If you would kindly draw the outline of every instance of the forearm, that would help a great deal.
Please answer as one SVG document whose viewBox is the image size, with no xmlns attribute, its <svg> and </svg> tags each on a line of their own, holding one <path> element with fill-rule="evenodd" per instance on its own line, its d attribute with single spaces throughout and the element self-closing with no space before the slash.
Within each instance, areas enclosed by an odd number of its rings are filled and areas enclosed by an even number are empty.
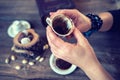
<svg viewBox="0 0 120 80">
<path fill-rule="evenodd" d="M 107 70 L 104 70 L 104 69 L 98 61 L 97 60 L 94 64 L 94 62 L 89 65 L 88 64 L 90 63 L 86 64 L 87 65 L 83 67 L 85 68 L 82 68 L 83 70 L 90 79 L 91 80 L 115 80 L 109 75 L 110 74 L 105 71 Z"/>
<path fill-rule="evenodd" d="M 103 21 L 103 24 L 99 31 L 106 31 L 110 30 L 113 24 L 113 18 L 112 14 L 108 12 L 103 12 L 105 13 L 100 13 L 99 16 Z"/>
<path fill-rule="evenodd" d="M 91 80 L 113 80 L 113 78 L 108 74 L 110 73 L 107 73 L 101 65 L 97 65 L 95 66 L 90 69 L 85 71 L 88 76 Z"/>
</svg>

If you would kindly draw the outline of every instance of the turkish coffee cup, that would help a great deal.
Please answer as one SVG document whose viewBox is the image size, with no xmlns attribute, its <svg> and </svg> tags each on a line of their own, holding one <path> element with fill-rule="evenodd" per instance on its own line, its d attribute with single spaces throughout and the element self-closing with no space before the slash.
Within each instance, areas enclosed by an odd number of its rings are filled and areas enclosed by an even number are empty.
<svg viewBox="0 0 120 80">
<path fill-rule="evenodd" d="M 56 15 L 54 18 L 50 19 L 48 16 L 46 19 L 47 24 L 52 28 L 53 32 L 59 36 L 65 37 L 68 36 L 73 32 L 74 28 L 74 23 L 71 21 L 73 20 L 68 17 L 62 14 L 58 14 L 60 15 Z"/>
</svg>

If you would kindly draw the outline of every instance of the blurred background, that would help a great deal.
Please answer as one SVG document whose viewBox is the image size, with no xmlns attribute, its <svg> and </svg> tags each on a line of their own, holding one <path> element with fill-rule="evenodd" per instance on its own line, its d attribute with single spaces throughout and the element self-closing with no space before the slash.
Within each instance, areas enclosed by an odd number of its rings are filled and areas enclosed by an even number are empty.
<svg viewBox="0 0 120 80">
<path fill-rule="evenodd" d="M 33 80 L 89 80 L 89 79 L 81 69 L 77 69 L 73 74 L 65 76 L 61 76 L 57 74 L 52 71 L 49 65 L 49 57 L 51 53 L 50 50 L 47 51 L 45 55 L 47 56 L 43 62 L 34 66 L 30 66 L 29 68 L 20 70 L 15 70 L 12 66 L 5 64 L 4 59 L 10 54 L 10 50 L 13 44 L 13 38 L 9 37 L 7 33 L 8 28 L 12 23 L 15 20 L 26 20 L 29 22 L 30 22 L 32 28 L 41 36 L 45 36 L 46 34 L 46 25 L 44 20 L 47 15 L 48 17 L 48 12 L 52 10 L 53 12 L 56 7 L 56 9 L 60 7 L 59 5 L 59 1 L 62 6 L 62 8 L 75 8 L 79 10 L 81 12 L 85 14 L 90 13 L 98 13 L 102 12 L 116 9 L 120 9 L 120 0 L 0 0 L 0 80 L 24 80 L 28 79 Z M 120 80 L 120 43 L 119 45 L 120 41 L 119 34 L 110 33 L 104 32 L 106 33 L 98 33 L 94 34 L 88 39 L 94 49 L 99 60 L 103 66 L 115 79 L 116 80 Z M 50 4 L 43 2 L 51 2 Z M 55 3 L 52 2 L 56 1 L 55 2 Z"/>
</svg>

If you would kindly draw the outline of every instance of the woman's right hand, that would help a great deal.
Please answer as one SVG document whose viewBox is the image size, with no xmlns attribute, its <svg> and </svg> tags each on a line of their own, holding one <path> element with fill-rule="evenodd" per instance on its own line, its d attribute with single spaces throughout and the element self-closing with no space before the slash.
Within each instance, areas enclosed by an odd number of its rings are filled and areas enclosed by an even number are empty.
<svg viewBox="0 0 120 80">
<path fill-rule="evenodd" d="M 47 36 L 48 42 L 50 46 L 52 52 L 55 56 L 64 60 L 72 64 L 74 64 L 81 68 L 88 76 L 91 80 L 113 80 L 111 76 L 106 72 L 99 62 L 92 47 L 87 40 L 77 28 L 74 29 L 73 33 L 77 41 L 77 43 L 69 43 L 64 41 L 56 35 L 55 34 L 52 30 L 51 27 L 47 27 L 47 34 L 46 32 Z"/>
<path fill-rule="evenodd" d="M 89 30 L 91 27 L 91 22 L 89 18 L 83 14 L 81 13 L 76 9 L 60 9 L 62 10 L 58 10 L 55 12 L 50 12 L 50 14 L 51 18 L 52 18 L 57 15 L 59 14 L 63 14 L 71 18 L 74 24 L 81 32 L 85 32 Z"/>
</svg>

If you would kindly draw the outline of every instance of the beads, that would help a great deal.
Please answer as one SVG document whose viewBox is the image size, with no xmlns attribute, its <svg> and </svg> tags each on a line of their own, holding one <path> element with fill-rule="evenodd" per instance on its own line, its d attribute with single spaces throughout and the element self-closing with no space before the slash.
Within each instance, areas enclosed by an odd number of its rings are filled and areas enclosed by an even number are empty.
<svg viewBox="0 0 120 80">
<path fill-rule="evenodd" d="M 85 15 L 89 18 L 90 18 L 91 22 L 91 29 L 84 33 L 85 36 L 88 37 L 93 33 L 99 30 L 101 27 L 103 23 L 102 19 L 97 15 L 89 14 Z"/>
</svg>

